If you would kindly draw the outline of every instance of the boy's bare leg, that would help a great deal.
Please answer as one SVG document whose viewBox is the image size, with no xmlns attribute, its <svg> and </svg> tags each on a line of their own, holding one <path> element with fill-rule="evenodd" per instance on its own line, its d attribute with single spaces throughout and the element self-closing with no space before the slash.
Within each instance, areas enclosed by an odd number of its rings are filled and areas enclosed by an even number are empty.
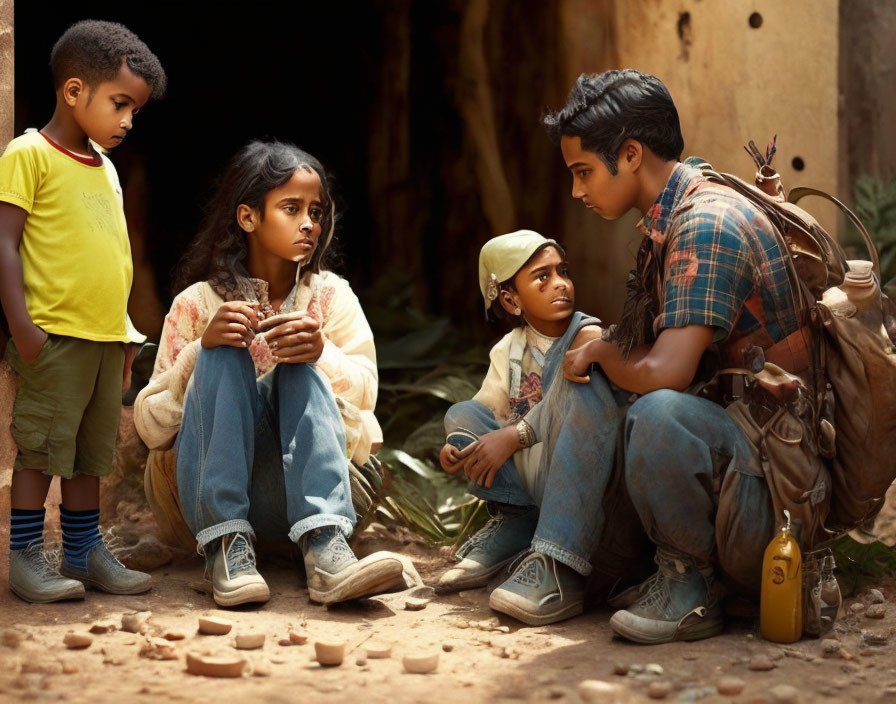
<svg viewBox="0 0 896 704">
<path fill-rule="evenodd" d="M 38 510 L 43 509 L 52 479 L 52 477 L 43 473 L 41 469 L 25 469 L 13 472 L 11 487 L 11 509 Z"/>
<path fill-rule="evenodd" d="M 62 503 L 69 511 L 82 511 L 98 509 L 99 505 L 99 494 L 100 482 L 98 476 L 78 475 L 70 479 L 63 479 L 61 486 Z"/>
</svg>

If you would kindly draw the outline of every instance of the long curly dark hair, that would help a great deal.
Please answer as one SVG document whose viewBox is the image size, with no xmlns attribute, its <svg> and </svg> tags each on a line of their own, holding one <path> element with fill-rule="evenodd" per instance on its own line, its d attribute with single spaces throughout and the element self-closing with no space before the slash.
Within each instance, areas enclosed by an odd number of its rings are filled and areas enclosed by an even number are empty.
<svg viewBox="0 0 896 704">
<path fill-rule="evenodd" d="M 292 144 L 278 141 L 252 141 L 240 150 L 229 163 L 207 207 L 202 227 L 183 258 L 174 277 L 175 293 L 198 281 L 215 279 L 223 283 L 235 282 L 238 277 L 250 277 L 246 264 L 248 252 L 247 235 L 237 223 L 236 214 L 238 206 L 243 204 L 263 212 L 266 195 L 272 190 L 288 182 L 297 169 L 304 169 L 317 174 L 321 184 L 320 197 L 324 212 L 321 222 L 322 234 L 317 247 L 308 262 L 302 266 L 303 271 L 320 272 L 327 259 L 326 255 L 333 236 L 336 218 L 335 208 L 327 175 L 322 165 L 316 158 Z"/>
</svg>

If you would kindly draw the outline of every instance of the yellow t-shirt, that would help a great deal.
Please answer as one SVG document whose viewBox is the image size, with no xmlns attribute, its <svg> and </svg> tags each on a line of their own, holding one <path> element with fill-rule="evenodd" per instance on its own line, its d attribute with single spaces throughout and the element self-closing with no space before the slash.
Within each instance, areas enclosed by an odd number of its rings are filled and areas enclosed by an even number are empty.
<svg viewBox="0 0 896 704">
<path fill-rule="evenodd" d="M 26 309 L 34 323 L 50 333 L 98 341 L 127 341 L 126 311 L 132 280 L 132 263 L 120 185 L 113 165 L 104 155 L 99 166 L 84 163 L 37 132 L 30 132 L 11 141 L 0 159 L 0 200 L 22 208 L 28 213 L 19 250 L 22 261 Z"/>
</svg>

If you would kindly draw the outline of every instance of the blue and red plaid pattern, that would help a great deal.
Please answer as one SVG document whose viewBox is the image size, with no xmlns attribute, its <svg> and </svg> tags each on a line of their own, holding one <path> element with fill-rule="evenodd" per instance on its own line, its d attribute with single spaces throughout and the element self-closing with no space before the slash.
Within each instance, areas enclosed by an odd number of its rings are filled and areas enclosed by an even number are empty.
<svg viewBox="0 0 896 704">
<path fill-rule="evenodd" d="M 715 342 L 731 341 L 748 335 L 761 347 L 765 348 L 797 331 L 798 323 L 785 257 L 778 244 L 771 224 L 765 214 L 733 190 L 708 181 L 694 165 L 703 161 L 692 159 L 676 166 L 664 190 L 639 224 L 639 228 L 654 241 L 654 254 L 663 263 L 659 315 L 653 324 L 656 334 L 667 327 L 680 327 L 695 324 L 716 328 Z"/>
</svg>

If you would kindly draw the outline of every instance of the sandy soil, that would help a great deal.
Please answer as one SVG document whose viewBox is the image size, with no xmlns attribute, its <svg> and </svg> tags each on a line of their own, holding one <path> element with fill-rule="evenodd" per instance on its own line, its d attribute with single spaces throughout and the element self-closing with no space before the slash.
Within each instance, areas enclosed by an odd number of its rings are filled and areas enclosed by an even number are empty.
<svg viewBox="0 0 896 704">
<path fill-rule="evenodd" d="M 806 640 L 788 647 L 764 642 L 751 622 L 731 625 L 724 635 L 707 641 L 643 647 L 612 638 L 606 610 L 591 610 L 581 617 L 549 627 L 529 628 L 489 611 L 484 589 L 433 599 L 421 612 L 404 610 L 409 592 L 390 594 L 327 609 L 310 603 L 298 569 L 282 563 L 262 566 L 274 597 L 266 606 L 225 611 L 215 610 L 198 561 L 157 569 L 153 591 L 138 597 L 119 597 L 89 591 L 85 601 L 29 606 L 7 590 L 5 549 L 0 586 L 0 702 L 30 700 L 80 702 L 207 701 L 261 697 L 268 704 L 303 700 L 376 703 L 381 702 L 608 701 L 647 701 L 651 685 L 655 695 L 668 685 L 668 701 L 807 702 L 896 701 L 896 657 L 891 644 L 873 648 L 862 644 L 862 629 L 871 629 L 890 639 L 896 614 L 888 599 L 896 597 L 896 581 L 881 585 L 889 610 L 884 620 L 872 620 L 849 608 L 868 594 L 846 601 L 838 626 L 841 654 L 824 657 L 819 641 Z M 69 650 L 62 643 L 67 632 L 87 633 L 93 624 L 110 622 L 120 627 L 122 613 L 151 610 L 148 636 L 180 631 L 186 638 L 172 642 L 176 660 L 153 660 L 139 655 L 147 636 L 119 631 L 95 635 L 86 650 Z M 242 655 L 266 676 L 247 674 L 238 679 L 215 679 L 186 674 L 185 655 L 190 652 Z M 361 539 L 358 553 L 391 547 L 411 555 L 424 578 L 431 581 L 446 565 L 437 552 L 426 547 L 371 533 Z M 314 661 L 314 640 L 345 640 L 348 653 L 342 666 L 325 668 Z M 431 651 L 439 654 L 438 671 L 428 675 L 404 674 L 401 656 Z M 197 634 L 197 616 L 219 615 L 233 622 L 233 632 L 222 637 Z M 360 665 L 355 661 L 367 642 L 392 643 L 392 657 Z M 265 633 L 267 642 L 257 651 L 234 650 L 235 633 Z M 725 677 L 738 677 L 745 686 L 740 696 L 722 696 L 716 689 Z M 291 629 L 310 637 L 305 645 L 278 645 Z M 748 664 L 759 655 L 767 658 L 774 669 L 754 672 Z M 586 680 L 596 681 L 594 699 L 583 696 L 579 686 Z M 613 674 L 618 665 L 629 670 L 627 675 Z M 5 531 L 0 534 L 0 545 L 6 545 Z"/>
</svg>

